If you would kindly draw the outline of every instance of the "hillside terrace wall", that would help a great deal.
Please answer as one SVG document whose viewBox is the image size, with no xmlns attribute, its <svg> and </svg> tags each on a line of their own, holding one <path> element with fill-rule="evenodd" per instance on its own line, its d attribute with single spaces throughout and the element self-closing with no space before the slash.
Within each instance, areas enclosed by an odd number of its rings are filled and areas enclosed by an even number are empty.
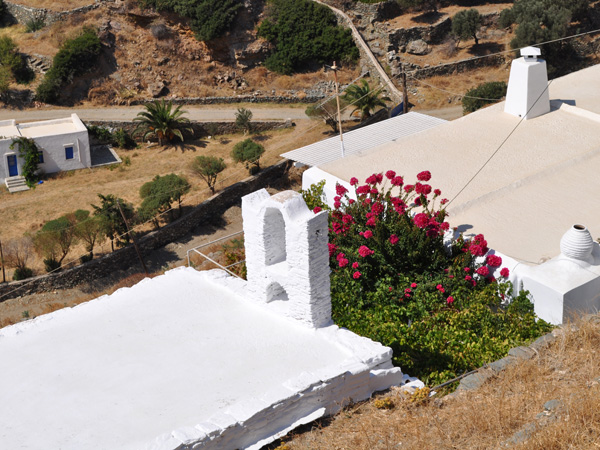
<svg viewBox="0 0 600 450">
<path fill-rule="evenodd" d="M 146 235 L 138 240 L 138 245 L 143 256 L 147 261 L 149 253 L 187 235 L 201 224 L 221 215 L 229 208 L 240 203 L 242 197 L 262 188 L 279 179 L 286 173 L 291 165 L 291 161 L 284 160 L 274 165 L 264 169 L 258 174 L 230 186 L 224 189 L 196 207 L 192 211 L 176 221 Z M 133 245 L 123 248 L 83 264 L 52 274 L 48 274 L 25 280 L 12 282 L 0 285 L 0 302 L 20 296 L 60 289 L 67 289 L 86 284 L 98 279 L 112 275 L 121 270 L 126 270 L 133 266 L 139 266 L 139 262 Z"/>
<path fill-rule="evenodd" d="M 5 0 L 6 9 L 13 21 L 20 24 L 26 24 L 31 21 L 39 20 L 43 20 L 44 25 L 49 25 L 55 22 L 66 19 L 69 16 L 87 12 L 95 9 L 105 2 L 113 2 L 116 0 L 91 0 L 91 4 L 86 6 L 81 7 L 66 11 L 54 11 L 43 8 L 36 8 L 15 3 Z"/>
</svg>

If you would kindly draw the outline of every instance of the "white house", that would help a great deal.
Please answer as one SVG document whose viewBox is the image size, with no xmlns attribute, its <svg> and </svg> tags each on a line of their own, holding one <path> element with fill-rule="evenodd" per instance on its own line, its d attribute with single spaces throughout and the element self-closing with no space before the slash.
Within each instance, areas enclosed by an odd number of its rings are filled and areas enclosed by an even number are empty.
<svg viewBox="0 0 600 450">
<path fill-rule="evenodd" d="M 7 186 L 14 186 L 14 181 L 21 180 L 23 160 L 19 155 L 18 148 L 10 149 L 14 137 L 25 137 L 33 139 L 40 149 L 40 161 L 38 167 L 45 173 L 49 173 L 86 168 L 91 166 L 90 146 L 87 129 L 76 114 L 66 118 L 51 120 L 18 124 L 13 120 L 0 121 L 0 182 L 6 182 Z"/>
<path fill-rule="evenodd" d="M 199 272 L 191 268 L 179 268 L 79 306 L 64 309 L 0 330 L 0 440 L 2 448 L 114 450 L 258 449 L 297 426 L 338 411 L 349 402 L 368 398 L 373 392 L 406 382 L 400 368 L 391 366 L 392 350 L 331 323 L 326 213 L 315 214 L 309 210 L 299 193 L 288 191 L 271 197 L 264 189 L 244 197 L 242 203 L 249 281 L 230 276 L 220 270 Z"/>
<path fill-rule="evenodd" d="M 553 323 L 562 323 L 571 311 L 592 312 L 600 311 L 600 247 L 593 241 L 600 236 L 600 99 L 600 64 L 547 83 L 546 65 L 535 49 L 525 49 L 522 57 L 513 62 L 506 101 L 477 111 L 461 118 L 344 158 L 322 164 L 306 172 L 303 188 L 315 181 L 315 171 L 326 175 L 329 183 L 347 184 L 352 176 L 364 181 L 371 174 L 393 170 L 404 176 L 408 184 L 415 181 L 417 173 L 428 169 L 432 174 L 431 184 L 448 200 L 449 223 L 467 236 L 483 233 L 492 248 L 503 255 L 504 265 L 510 268 L 515 287 L 528 289 L 532 294 L 537 315 Z M 574 252 L 559 243 L 567 231 L 580 237 L 574 238 L 586 251 Z"/>
</svg>

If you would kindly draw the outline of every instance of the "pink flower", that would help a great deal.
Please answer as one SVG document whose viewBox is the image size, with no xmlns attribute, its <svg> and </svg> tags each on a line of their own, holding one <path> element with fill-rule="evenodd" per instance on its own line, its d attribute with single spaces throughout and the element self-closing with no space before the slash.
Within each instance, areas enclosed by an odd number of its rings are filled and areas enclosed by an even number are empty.
<svg viewBox="0 0 600 450">
<path fill-rule="evenodd" d="M 432 190 L 432 186 L 425 184 L 417 183 L 415 186 L 415 190 L 417 194 L 424 195 L 426 196 L 430 194 Z"/>
<path fill-rule="evenodd" d="M 448 278 L 452 278 L 450 279 L 454 278 L 454 275 L 448 275 Z"/>
<path fill-rule="evenodd" d="M 414 222 L 417 227 L 422 229 L 426 227 L 429 223 L 429 217 L 424 213 L 418 213 L 414 218 Z"/>
<path fill-rule="evenodd" d="M 338 247 L 334 244 L 328 243 L 329 254 L 330 258 L 335 252 L 337 248 Z"/>
<path fill-rule="evenodd" d="M 335 201 L 337 202 L 334 202 L 334 207 L 335 209 L 339 209 L 341 207 L 341 203 L 339 201 Z"/>
<path fill-rule="evenodd" d="M 363 237 L 367 239 L 371 238 L 373 235 L 373 234 L 371 230 L 368 230 L 363 233 Z"/>
<path fill-rule="evenodd" d="M 345 254 L 341 252 L 336 256 L 337 261 L 338 260 L 339 262 L 339 260 L 344 258 L 345 256 Z"/>
<path fill-rule="evenodd" d="M 371 188 L 370 193 L 370 194 L 375 195 L 379 194 L 378 193 L 378 190 L 375 188 Z"/>
<path fill-rule="evenodd" d="M 391 286 L 387 289 L 390 291 L 394 290 L 393 289 Z"/>
<path fill-rule="evenodd" d="M 390 170 L 388 170 L 385 175 L 389 180 L 392 180 L 396 175 L 396 173 L 394 171 Z"/>
<path fill-rule="evenodd" d="M 405 290 L 405 294 L 406 293 L 408 294 L 412 292 L 410 288 L 406 288 Z"/>
<path fill-rule="evenodd" d="M 435 189 L 434 191 L 434 195 L 437 196 L 441 195 L 441 190 L 439 189 Z"/>
<path fill-rule="evenodd" d="M 469 271 L 470 273 L 470 268 L 468 267 L 466 267 L 465 266 L 464 271 L 468 273 Z"/>
<path fill-rule="evenodd" d="M 359 263 L 358 262 L 354 262 L 353 264 L 352 262 L 352 268 L 354 269 L 358 269 L 359 265 Z"/>
<path fill-rule="evenodd" d="M 430 180 L 431 178 L 431 173 L 428 171 L 423 171 L 418 174 L 417 175 L 417 179 L 420 181 L 424 181 L 426 182 Z"/>
<path fill-rule="evenodd" d="M 383 175 L 380 173 L 375 175 L 376 177 L 377 183 L 381 183 L 383 179 Z"/>
<path fill-rule="evenodd" d="M 348 201 L 349 205 L 351 205 L 355 203 L 355 200 L 353 199 L 349 199 Z"/>
<path fill-rule="evenodd" d="M 479 268 L 476 271 L 478 274 L 484 277 L 487 277 L 489 274 L 489 270 L 487 266 L 483 266 Z"/>
<path fill-rule="evenodd" d="M 451 296 L 450 295 L 447 299 L 447 304 L 450 305 L 454 302 L 454 298 Z"/>
<path fill-rule="evenodd" d="M 471 281 L 472 279 L 473 278 L 469 275 L 467 275 L 466 277 L 465 275 L 465 280 L 467 281 Z"/>
<path fill-rule="evenodd" d="M 367 247 L 368 246 L 363 245 L 359 247 L 358 251 L 360 256 L 364 258 L 371 255 L 375 252 Z"/>
<path fill-rule="evenodd" d="M 370 176 L 365 180 L 367 184 L 375 185 L 377 182 L 377 178 L 376 174 L 373 174 Z"/>
<path fill-rule="evenodd" d="M 403 182 L 403 178 L 400 176 L 396 176 L 391 180 L 391 184 L 394 186 L 402 186 Z"/>
<path fill-rule="evenodd" d="M 356 279 L 360 278 L 361 274 L 361 272 L 357 271 L 356 270 L 353 274 L 353 278 Z"/>
<path fill-rule="evenodd" d="M 373 227 L 376 225 L 376 221 L 375 217 L 372 217 L 368 219 L 366 223 L 366 226 Z"/>
<path fill-rule="evenodd" d="M 500 274 L 502 277 L 507 278 L 509 277 L 509 269 L 505 267 L 501 269 Z"/>
<path fill-rule="evenodd" d="M 349 264 L 349 260 L 345 258 L 341 258 L 338 260 L 338 264 L 340 268 L 342 268 Z"/>
<path fill-rule="evenodd" d="M 500 256 L 494 255 L 488 255 L 487 258 L 486 263 L 491 267 L 499 267 L 502 263 L 502 259 Z"/>
<path fill-rule="evenodd" d="M 350 180 L 350 185 L 352 186 L 356 186 L 354 185 L 358 184 L 358 179 L 356 177 L 352 177 Z"/>
<path fill-rule="evenodd" d="M 398 237 L 394 234 L 392 234 L 389 239 L 389 242 L 393 245 L 394 245 L 399 241 Z"/>
<path fill-rule="evenodd" d="M 417 287 L 417 283 L 413 282 L 412 284 L 411 282 L 411 288 L 416 288 Z"/>
<path fill-rule="evenodd" d="M 373 213 L 376 215 L 383 213 L 384 209 L 384 208 L 383 204 L 379 202 L 375 202 L 372 206 L 371 211 Z"/>
<path fill-rule="evenodd" d="M 348 191 L 345 187 L 339 184 L 336 184 L 336 191 L 337 195 L 341 196 L 347 193 Z"/>
<path fill-rule="evenodd" d="M 445 291 L 445 290 L 441 284 L 438 284 L 436 287 L 436 289 L 442 293 L 446 292 Z"/>
<path fill-rule="evenodd" d="M 412 192 L 414 190 L 414 186 L 412 185 L 405 185 L 404 187 L 404 191 L 408 193 Z"/>
<path fill-rule="evenodd" d="M 322 212 L 322 208 L 318 206 L 314 208 L 313 211 L 315 214 L 320 212 L 321 210 Z"/>
<path fill-rule="evenodd" d="M 351 223 L 353 222 L 353 218 L 350 214 L 346 214 L 342 216 L 342 222 L 345 224 Z"/>
<path fill-rule="evenodd" d="M 440 203 L 442 205 L 446 204 L 447 202 L 448 204 L 448 199 L 445 198 L 441 200 Z"/>
<path fill-rule="evenodd" d="M 371 188 L 367 185 L 362 185 L 357 188 L 356 191 L 359 194 L 365 194 L 369 193 L 370 189 Z"/>
</svg>

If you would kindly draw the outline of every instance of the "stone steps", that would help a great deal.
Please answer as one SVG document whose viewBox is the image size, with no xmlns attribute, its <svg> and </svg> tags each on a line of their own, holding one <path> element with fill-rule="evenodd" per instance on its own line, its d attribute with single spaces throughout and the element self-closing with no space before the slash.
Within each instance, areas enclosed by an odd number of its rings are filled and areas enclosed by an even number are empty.
<svg viewBox="0 0 600 450">
<path fill-rule="evenodd" d="M 20 176 L 5 178 L 5 183 L 10 193 L 20 192 L 21 191 L 25 191 L 31 189 L 27 185 L 24 177 Z"/>
</svg>

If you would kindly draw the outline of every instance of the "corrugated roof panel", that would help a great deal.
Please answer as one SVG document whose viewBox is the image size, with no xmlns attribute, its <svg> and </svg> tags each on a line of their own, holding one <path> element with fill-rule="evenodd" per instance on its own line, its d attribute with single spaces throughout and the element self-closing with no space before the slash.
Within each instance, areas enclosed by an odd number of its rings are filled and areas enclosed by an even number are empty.
<svg viewBox="0 0 600 450">
<path fill-rule="evenodd" d="M 346 156 L 367 151 L 394 140 L 420 132 L 439 125 L 447 121 L 415 112 L 410 113 L 385 120 L 344 134 L 344 147 Z M 281 154 L 282 157 L 311 166 L 317 166 L 328 163 L 341 158 L 341 152 L 340 137 L 336 136 Z"/>
</svg>

